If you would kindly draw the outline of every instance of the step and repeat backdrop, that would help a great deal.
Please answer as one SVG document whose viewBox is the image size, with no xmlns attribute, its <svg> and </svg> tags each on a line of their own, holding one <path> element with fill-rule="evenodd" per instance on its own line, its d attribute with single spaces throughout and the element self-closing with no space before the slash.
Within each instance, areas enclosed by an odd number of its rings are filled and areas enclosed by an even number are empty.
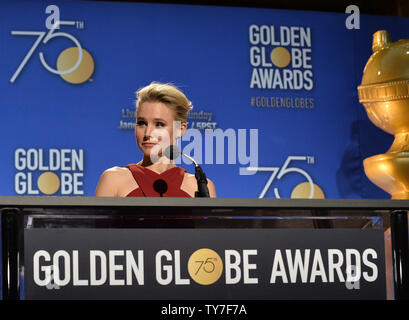
<svg viewBox="0 0 409 320">
<path fill-rule="evenodd" d="M 194 107 L 189 116 L 186 133 L 180 141 L 180 149 L 200 162 L 208 177 L 215 183 L 218 197 L 273 198 L 390 198 L 387 194 L 372 184 L 363 173 L 362 160 L 369 156 L 386 152 L 394 138 L 375 127 L 368 119 L 363 106 L 359 104 L 357 90 L 365 64 L 371 54 L 372 34 L 384 28 L 390 32 L 393 41 L 409 37 L 409 19 L 405 18 L 359 15 L 359 28 L 348 29 L 346 23 L 349 14 L 212 6 L 78 1 L 6 1 L 0 2 L 0 173 L 0 195 L 18 195 L 93 196 L 101 173 L 106 169 L 140 161 L 142 154 L 137 148 L 134 134 L 135 122 L 135 91 L 153 81 L 172 83 L 180 88 L 192 102 Z M 194 166 L 188 161 L 178 159 L 177 164 L 194 174 Z"/>
</svg>

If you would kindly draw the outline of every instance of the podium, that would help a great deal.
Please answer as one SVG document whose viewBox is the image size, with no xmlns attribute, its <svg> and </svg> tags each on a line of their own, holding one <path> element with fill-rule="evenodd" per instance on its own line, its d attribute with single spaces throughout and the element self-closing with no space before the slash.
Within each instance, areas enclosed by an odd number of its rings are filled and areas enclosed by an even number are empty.
<svg viewBox="0 0 409 320">
<path fill-rule="evenodd" d="M 314 200 L 300 199 L 116 198 L 72 197 L 0 197 L 2 250 L 2 298 L 6 300 L 31 299 L 127 299 L 198 300 L 210 298 L 216 300 L 323 299 L 387 299 L 388 264 L 393 267 L 394 299 L 409 299 L 408 222 L 409 200 L 340 200 L 334 199 Z M 389 227 L 391 231 L 392 257 L 385 253 L 384 233 Z"/>
</svg>

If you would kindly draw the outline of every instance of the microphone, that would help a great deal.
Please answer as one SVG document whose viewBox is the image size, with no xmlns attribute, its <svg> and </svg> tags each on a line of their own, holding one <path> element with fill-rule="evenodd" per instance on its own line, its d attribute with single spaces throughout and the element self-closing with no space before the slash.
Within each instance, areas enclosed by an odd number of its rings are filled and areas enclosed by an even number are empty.
<svg viewBox="0 0 409 320">
<path fill-rule="evenodd" d="M 171 160 L 173 160 L 179 157 L 180 153 L 181 153 L 178 147 L 174 145 L 170 145 L 165 149 L 164 153 L 165 157 L 166 157 Z"/>
<path fill-rule="evenodd" d="M 202 169 L 194 159 L 180 151 L 178 147 L 174 145 L 170 145 L 165 149 L 164 154 L 168 159 L 173 160 L 179 157 L 180 154 L 184 156 L 193 162 L 195 166 L 195 177 L 197 181 L 198 191 L 195 192 L 195 197 L 210 197 L 209 192 L 207 185 L 207 179 L 205 174 Z"/>
<path fill-rule="evenodd" d="M 162 197 L 165 192 L 166 194 L 166 190 L 167 192 L 168 187 L 167 183 L 163 180 L 161 179 L 159 179 L 154 182 L 153 187 L 156 192 L 160 194 L 160 197 Z"/>
</svg>

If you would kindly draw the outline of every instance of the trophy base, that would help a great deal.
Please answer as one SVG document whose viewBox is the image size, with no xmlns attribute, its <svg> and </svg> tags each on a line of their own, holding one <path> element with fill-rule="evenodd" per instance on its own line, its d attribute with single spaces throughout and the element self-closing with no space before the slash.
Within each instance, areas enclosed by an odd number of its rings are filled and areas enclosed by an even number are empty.
<svg viewBox="0 0 409 320">
<path fill-rule="evenodd" d="M 364 159 L 363 163 L 366 176 L 368 177 L 370 181 L 391 195 L 393 199 L 409 199 L 409 153 L 407 150 L 402 152 L 395 152 L 377 155 Z"/>
</svg>

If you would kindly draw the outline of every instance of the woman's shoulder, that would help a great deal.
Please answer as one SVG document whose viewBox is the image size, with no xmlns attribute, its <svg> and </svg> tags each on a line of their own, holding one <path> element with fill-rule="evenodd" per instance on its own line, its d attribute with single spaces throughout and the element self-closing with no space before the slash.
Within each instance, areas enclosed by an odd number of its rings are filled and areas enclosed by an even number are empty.
<svg viewBox="0 0 409 320">
<path fill-rule="evenodd" d="M 187 172 L 185 172 L 185 174 L 184 179 L 185 179 L 190 183 L 196 183 L 196 178 L 194 174 L 191 174 Z M 213 186 L 214 184 L 211 179 L 207 178 L 208 183 L 211 183 Z"/>
<path fill-rule="evenodd" d="M 96 191 L 95 196 L 122 196 L 124 193 L 129 192 L 130 189 L 137 187 L 135 182 L 129 169 L 122 167 L 116 166 L 105 170 L 101 175 Z"/>
<path fill-rule="evenodd" d="M 105 178 L 115 179 L 127 176 L 129 176 L 130 172 L 130 171 L 128 168 L 124 167 L 114 166 L 114 167 L 106 169 L 102 174 L 102 176 L 107 177 Z"/>
</svg>

